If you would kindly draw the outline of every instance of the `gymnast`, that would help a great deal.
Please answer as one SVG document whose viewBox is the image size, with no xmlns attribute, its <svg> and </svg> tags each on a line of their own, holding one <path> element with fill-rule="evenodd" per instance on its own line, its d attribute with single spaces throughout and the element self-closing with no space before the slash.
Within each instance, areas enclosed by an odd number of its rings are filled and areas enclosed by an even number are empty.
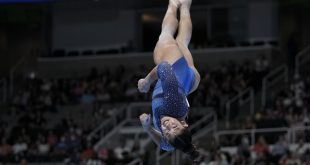
<svg viewBox="0 0 310 165">
<path fill-rule="evenodd" d="M 156 65 L 146 77 L 138 81 L 138 90 L 143 93 L 147 93 L 149 90 L 152 83 L 157 81 L 152 94 L 152 114 L 153 118 L 151 119 L 151 115 L 143 113 L 139 118 L 144 129 L 158 146 L 163 150 L 168 151 L 172 151 L 176 149 L 180 150 L 185 153 L 195 162 L 202 158 L 192 143 L 192 137 L 187 125 L 186 120 L 189 109 L 189 104 L 186 97 L 191 93 L 196 90 L 200 81 L 200 76 L 194 65 L 192 55 L 188 48 L 192 33 L 192 25 L 190 13 L 191 0 L 170 0 L 162 25 L 162 30 L 155 48 L 153 54 L 154 61 Z M 178 10 L 180 10 L 180 20 L 178 23 L 177 14 Z M 174 36 L 174 35 L 178 27 L 178 34 L 175 40 Z M 153 120 L 153 127 L 150 121 Z"/>
</svg>

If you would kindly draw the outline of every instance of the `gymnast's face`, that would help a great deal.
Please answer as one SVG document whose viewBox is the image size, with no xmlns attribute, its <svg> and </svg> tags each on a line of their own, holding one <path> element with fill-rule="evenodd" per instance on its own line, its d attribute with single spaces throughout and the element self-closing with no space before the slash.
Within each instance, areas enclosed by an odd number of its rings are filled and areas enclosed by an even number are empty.
<svg viewBox="0 0 310 165">
<path fill-rule="evenodd" d="M 175 118 L 167 116 L 165 116 L 161 118 L 161 126 L 163 134 L 167 139 L 171 139 L 175 137 L 175 136 L 180 134 L 184 129 L 188 127 L 188 126 L 185 121 L 181 120 L 181 121 Z"/>
</svg>

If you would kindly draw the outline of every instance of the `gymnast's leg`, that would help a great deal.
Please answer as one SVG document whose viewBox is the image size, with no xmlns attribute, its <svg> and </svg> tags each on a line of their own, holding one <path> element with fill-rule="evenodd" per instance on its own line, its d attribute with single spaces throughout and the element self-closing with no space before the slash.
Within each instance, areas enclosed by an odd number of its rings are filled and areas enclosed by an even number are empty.
<svg viewBox="0 0 310 165">
<path fill-rule="evenodd" d="M 190 42 L 192 35 L 192 23 L 190 13 L 191 0 L 181 0 L 180 15 L 180 22 L 179 26 L 178 33 L 176 40 L 179 46 L 187 61 L 190 66 L 194 66 L 193 59 L 191 54 L 189 50 L 188 51 L 188 46 Z"/>
<path fill-rule="evenodd" d="M 199 84 L 200 80 L 200 75 L 194 65 L 192 54 L 188 48 L 192 35 L 192 22 L 190 14 L 190 9 L 192 0 L 180 0 L 181 4 L 180 9 L 180 20 L 177 38 L 176 39 L 177 43 L 189 66 L 191 67 L 195 74 L 195 82 L 190 92 L 190 93 L 196 90 Z"/>
<path fill-rule="evenodd" d="M 155 47 L 153 55 L 155 64 L 158 65 L 162 62 L 167 62 L 172 65 L 174 62 L 183 56 L 174 37 L 174 33 L 175 34 L 178 27 L 177 12 L 178 9 L 181 3 L 177 0 L 170 0 L 169 3 L 165 16 L 162 23 L 162 30 L 157 43 Z M 139 91 L 144 93 L 148 91 L 150 87 L 150 86 L 154 81 L 158 79 L 157 74 L 157 65 L 144 79 L 140 79 L 138 82 L 138 87 Z"/>
<path fill-rule="evenodd" d="M 171 64 L 181 57 L 183 56 L 179 48 L 175 39 L 174 38 L 174 34 L 175 34 L 178 27 L 177 12 L 178 9 L 181 3 L 177 0 L 170 0 L 169 3 L 165 16 L 162 23 L 162 29 L 158 41 L 154 50 L 154 55 L 155 63 L 158 64 L 163 61 L 166 61 Z"/>
</svg>

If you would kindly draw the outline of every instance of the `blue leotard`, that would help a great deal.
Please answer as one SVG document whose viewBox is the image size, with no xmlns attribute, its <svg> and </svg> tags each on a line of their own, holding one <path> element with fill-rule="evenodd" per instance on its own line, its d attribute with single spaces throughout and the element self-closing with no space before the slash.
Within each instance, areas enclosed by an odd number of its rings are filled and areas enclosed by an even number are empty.
<svg viewBox="0 0 310 165">
<path fill-rule="evenodd" d="M 162 133 L 161 124 L 160 120 L 161 116 L 170 116 L 176 118 L 182 118 L 187 116 L 188 110 L 187 96 L 192 88 L 195 81 L 195 76 L 194 72 L 188 65 L 187 60 L 183 57 L 178 60 L 171 66 L 169 63 L 165 62 L 160 63 L 157 67 L 157 72 L 159 80 L 157 82 L 153 92 L 152 99 L 152 106 L 153 120 L 154 128 Z M 174 150 L 174 147 L 170 145 L 167 139 L 162 136 L 160 144 L 161 149 L 168 151 Z"/>
</svg>

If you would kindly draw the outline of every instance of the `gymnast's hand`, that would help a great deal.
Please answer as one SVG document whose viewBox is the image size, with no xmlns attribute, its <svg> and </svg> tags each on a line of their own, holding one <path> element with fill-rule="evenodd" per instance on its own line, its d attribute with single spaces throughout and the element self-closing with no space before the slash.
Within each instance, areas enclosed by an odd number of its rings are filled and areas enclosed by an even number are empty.
<svg viewBox="0 0 310 165">
<path fill-rule="evenodd" d="M 150 87 L 150 82 L 146 79 L 140 79 L 138 82 L 138 90 L 142 93 L 147 93 L 149 91 Z"/>
<path fill-rule="evenodd" d="M 139 116 L 140 121 L 144 129 L 144 130 L 148 130 L 150 128 L 151 124 L 151 115 L 149 114 L 143 113 L 143 114 Z"/>
</svg>

